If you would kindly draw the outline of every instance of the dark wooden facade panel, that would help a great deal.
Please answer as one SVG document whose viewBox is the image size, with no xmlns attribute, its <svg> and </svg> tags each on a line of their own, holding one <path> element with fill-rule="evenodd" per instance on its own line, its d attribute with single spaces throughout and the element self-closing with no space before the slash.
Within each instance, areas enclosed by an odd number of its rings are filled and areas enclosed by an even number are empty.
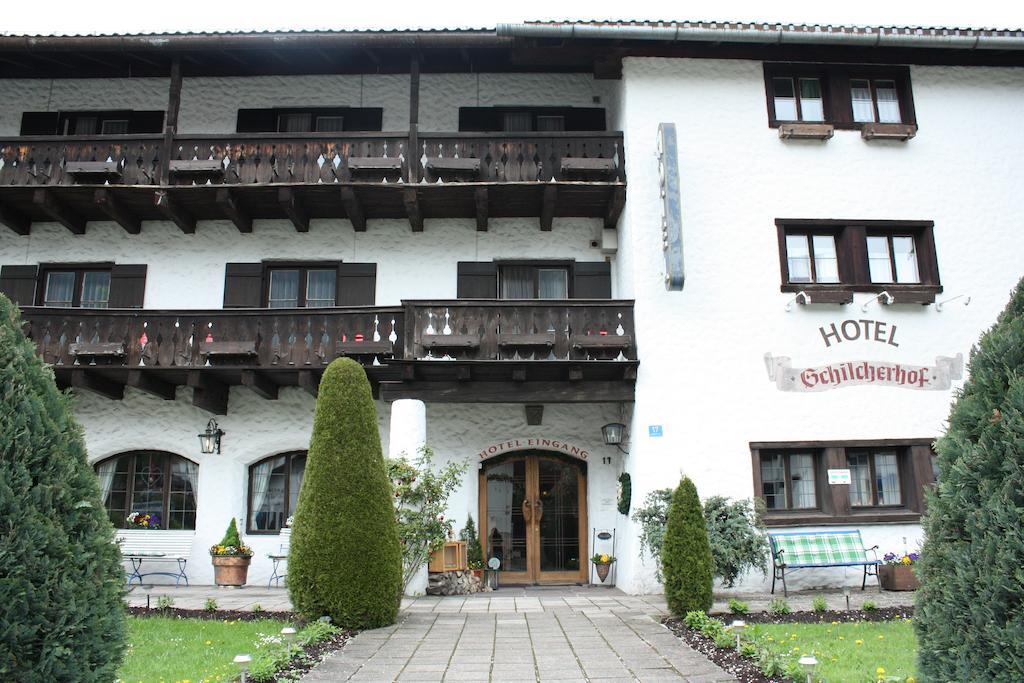
<svg viewBox="0 0 1024 683">
<path fill-rule="evenodd" d="M 37 277 L 38 279 L 38 265 L 5 265 L 0 268 L 0 291 L 16 304 L 22 306 L 30 306 L 35 304 Z"/>
<path fill-rule="evenodd" d="M 111 276 L 109 302 L 109 308 L 130 308 L 141 309 L 144 304 L 145 289 L 147 270 L 147 265 L 143 264 L 134 265 L 116 264 L 111 269 Z"/>
<path fill-rule="evenodd" d="M 225 267 L 224 308 L 259 308 L 262 304 L 264 268 L 262 263 L 227 263 Z"/>
<path fill-rule="evenodd" d="M 496 299 L 498 295 L 497 272 L 497 262 L 458 262 L 457 267 L 457 298 L 462 299 Z"/>
</svg>

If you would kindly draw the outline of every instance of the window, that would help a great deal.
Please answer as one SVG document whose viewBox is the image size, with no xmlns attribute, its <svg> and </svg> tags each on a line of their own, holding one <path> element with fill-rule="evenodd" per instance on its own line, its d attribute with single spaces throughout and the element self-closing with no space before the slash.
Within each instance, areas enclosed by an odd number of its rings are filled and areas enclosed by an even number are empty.
<svg viewBox="0 0 1024 683">
<path fill-rule="evenodd" d="M 606 131 L 606 113 L 604 108 L 594 107 L 544 107 L 516 106 L 514 107 L 460 107 L 459 112 L 459 131 L 474 132 L 549 132 L 572 131 Z"/>
<path fill-rule="evenodd" d="M 499 280 L 499 295 L 501 299 L 569 299 L 569 267 L 557 265 L 500 265 L 498 270 Z"/>
<path fill-rule="evenodd" d="M 902 523 L 917 520 L 924 508 L 924 489 L 936 481 L 931 438 L 905 440 L 820 441 L 788 443 L 772 442 L 751 443 L 754 490 L 764 503 L 766 523 L 770 526 L 833 523 L 883 522 Z M 832 474 L 849 471 L 850 483 L 831 483 Z"/>
<path fill-rule="evenodd" d="M 815 474 L 816 466 L 814 453 L 804 452 L 802 453 L 779 453 L 767 454 L 760 460 L 762 489 L 762 494 L 767 510 L 815 509 L 817 505 L 816 478 Z"/>
<path fill-rule="evenodd" d="M 306 451 L 301 451 L 276 455 L 256 463 L 249 468 L 248 519 L 248 533 L 271 533 L 278 532 L 284 527 L 288 517 L 294 514 L 306 464 Z"/>
<path fill-rule="evenodd" d="M 331 267 L 271 267 L 268 272 L 268 307 L 273 308 L 323 307 L 331 307 L 335 305 L 337 290 L 337 266 Z"/>
<path fill-rule="evenodd" d="M 110 300 L 111 284 L 111 269 L 105 266 L 100 268 L 61 268 L 47 269 L 42 272 L 42 306 L 53 307 L 107 308 Z"/>
<path fill-rule="evenodd" d="M 165 112 L 160 110 L 146 111 L 117 110 L 109 111 L 23 112 L 20 135 L 113 135 L 159 133 L 163 132 Z"/>
<path fill-rule="evenodd" d="M 298 107 L 294 108 L 238 109 L 236 128 L 238 133 L 265 132 L 295 133 L 359 131 L 382 131 L 383 108 L 375 107 Z"/>
<path fill-rule="evenodd" d="M 138 451 L 113 457 L 98 464 L 96 468 L 105 509 L 115 528 L 131 528 L 126 517 L 134 511 L 157 516 L 160 529 L 195 530 L 198 478 L 198 464 L 174 454 L 157 451 Z"/>
<path fill-rule="evenodd" d="M 779 233 L 782 292 L 806 291 L 812 298 L 816 287 L 821 286 L 820 291 L 888 291 L 899 303 L 931 303 L 941 290 L 935 249 L 933 223 L 929 221 L 877 221 L 778 219 L 776 223 Z M 837 303 L 820 298 L 819 303 Z"/>
<path fill-rule="evenodd" d="M 786 122 L 827 122 L 840 129 L 861 129 L 867 124 L 907 124 L 916 126 L 909 70 L 902 66 L 865 66 L 834 64 L 765 64 L 765 80 L 770 128 Z"/>
</svg>

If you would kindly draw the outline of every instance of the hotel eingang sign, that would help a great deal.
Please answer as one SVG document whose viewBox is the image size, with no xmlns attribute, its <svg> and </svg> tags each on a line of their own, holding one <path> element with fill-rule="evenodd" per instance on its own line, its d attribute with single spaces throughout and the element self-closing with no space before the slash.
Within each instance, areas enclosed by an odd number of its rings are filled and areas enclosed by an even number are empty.
<svg viewBox="0 0 1024 683">
<path fill-rule="evenodd" d="M 884 386 L 918 390 L 950 390 L 953 380 L 961 380 L 963 373 L 963 356 L 959 353 L 952 357 L 936 356 L 934 365 L 923 365 L 874 360 L 855 360 L 832 362 L 823 365 L 793 368 L 790 357 L 766 353 L 764 359 L 769 378 L 780 391 L 812 393 L 859 385 Z M 872 341 L 895 347 L 900 346 L 895 341 L 897 326 L 871 320 L 847 320 L 818 329 L 826 348 L 845 341 Z"/>
<path fill-rule="evenodd" d="M 514 451 L 533 450 L 554 451 L 582 460 L 588 460 L 589 452 L 584 448 L 564 440 L 540 437 L 529 437 L 527 438 L 516 438 L 490 445 L 479 452 L 478 456 L 481 461 L 497 457 Z"/>
</svg>

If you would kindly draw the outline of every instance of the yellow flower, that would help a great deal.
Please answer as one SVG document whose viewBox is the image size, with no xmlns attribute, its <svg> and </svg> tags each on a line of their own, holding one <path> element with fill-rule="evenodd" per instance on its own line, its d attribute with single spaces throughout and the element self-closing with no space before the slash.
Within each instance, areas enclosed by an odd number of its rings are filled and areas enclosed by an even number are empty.
<svg viewBox="0 0 1024 683">
<path fill-rule="evenodd" d="M 906 683 L 916 683 L 916 679 L 912 676 L 908 677 L 907 676 Z"/>
<path fill-rule="evenodd" d="M 854 641 L 857 646 L 863 645 L 863 640 L 859 639 L 858 639 Z"/>
<path fill-rule="evenodd" d="M 841 640 L 845 640 L 845 637 L 843 636 L 839 636 L 838 639 Z"/>
<path fill-rule="evenodd" d="M 879 635 L 878 638 L 879 640 L 883 640 L 884 639 L 884 635 Z"/>
<path fill-rule="evenodd" d="M 884 675 L 886 670 L 882 667 L 878 667 L 876 670 L 876 674 L 880 676 Z"/>
<path fill-rule="evenodd" d="M 606 563 L 609 561 L 609 555 L 605 554 L 601 554 L 601 562 Z"/>
<path fill-rule="evenodd" d="M 210 645 L 212 644 L 212 641 L 208 640 L 204 642 L 206 643 L 205 644 L 209 646 Z"/>
<path fill-rule="evenodd" d="M 904 565 L 910 565 L 912 562 L 909 556 L 904 556 L 901 561 Z"/>
</svg>

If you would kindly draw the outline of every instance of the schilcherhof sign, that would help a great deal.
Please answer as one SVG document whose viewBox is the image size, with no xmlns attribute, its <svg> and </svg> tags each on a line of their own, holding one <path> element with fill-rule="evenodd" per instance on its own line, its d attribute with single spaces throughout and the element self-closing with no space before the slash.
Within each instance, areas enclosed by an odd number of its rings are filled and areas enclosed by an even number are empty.
<svg viewBox="0 0 1024 683">
<path fill-rule="evenodd" d="M 780 391 L 795 392 L 818 392 L 858 385 L 887 386 L 919 390 L 949 390 L 953 380 L 961 380 L 963 372 L 963 356 L 959 353 L 952 357 L 937 356 L 934 365 L 917 365 L 871 360 L 857 360 L 836 362 L 814 367 L 792 367 L 790 358 L 766 353 L 764 358 L 769 377 Z M 848 341 L 865 340 L 896 347 L 897 326 L 877 321 L 860 319 L 844 321 L 818 328 L 826 348 Z"/>
</svg>

